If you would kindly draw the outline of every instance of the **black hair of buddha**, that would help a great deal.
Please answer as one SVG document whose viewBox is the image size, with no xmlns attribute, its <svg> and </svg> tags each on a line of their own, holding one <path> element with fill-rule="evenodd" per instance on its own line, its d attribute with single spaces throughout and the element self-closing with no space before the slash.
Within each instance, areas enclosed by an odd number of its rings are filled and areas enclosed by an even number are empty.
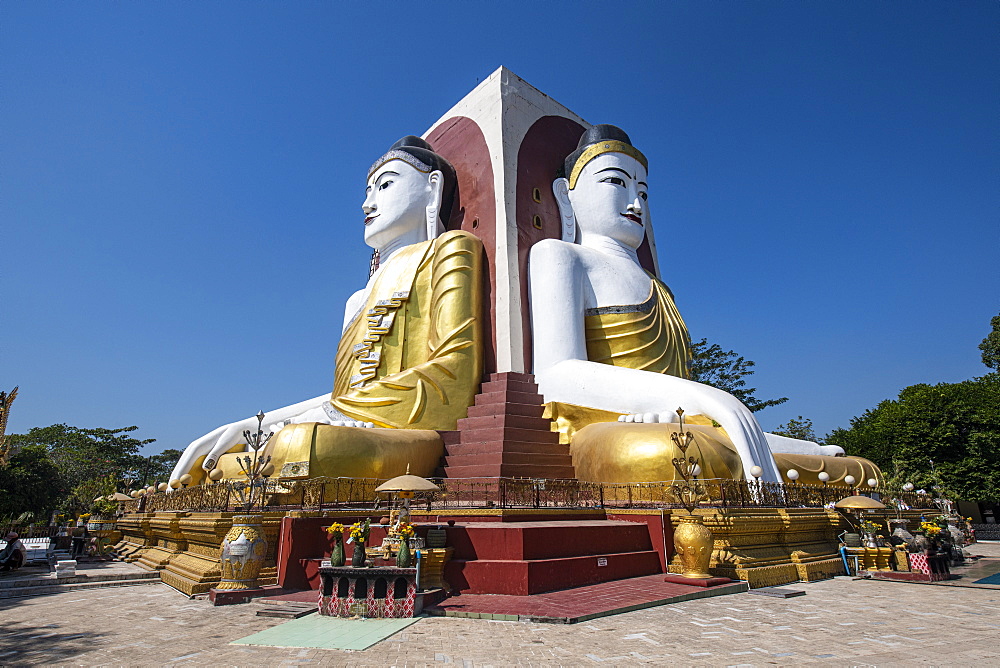
<svg viewBox="0 0 1000 668">
<path fill-rule="evenodd" d="M 568 177 L 572 172 L 573 168 L 587 147 L 605 141 L 620 141 L 634 147 L 627 133 L 617 126 L 606 124 L 598 124 L 584 132 L 579 141 L 577 149 L 566 158 L 563 167 L 564 172 L 561 176 Z"/>
<path fill-rule="evenodd" d="M 445 158 L 434 152 L 430 144 L 422 138 L 412 135 L 408 135 L 395 142 L 388 151 L 397 150 L 408 153 L 433 169 L 441 171 L 443 176 L 441 206 L 439 217 L 444 229 L 448 230 L 457 186 L 457 175 L 453 166 Z"/>
</svg>

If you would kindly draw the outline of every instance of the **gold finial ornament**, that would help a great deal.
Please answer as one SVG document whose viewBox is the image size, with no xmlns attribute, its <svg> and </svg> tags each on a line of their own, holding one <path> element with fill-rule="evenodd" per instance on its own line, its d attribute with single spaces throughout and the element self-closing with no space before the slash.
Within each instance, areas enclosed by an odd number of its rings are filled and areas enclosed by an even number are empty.
<svg viewBox="0 0 1000 668">
<path fill-rule="evenodd" d="M 693 433 L 684 430 L 684 410 L 678 407 L 679 431 L 669 434 L 672 440 L 681 453 L 680 457 L 672 458 L 672 463 L 680 479 L 670 487 L 674 495 L 686 510 L 687 514 L 675 518 L 674 548 L 681 561 L 683 577 L 695 579 L 705 579 L 713 577 L 708 571 L 711 560 L 713 545 L 712 532 L 704 525 L 701 517 L 694 514 L 694 510 L 706 492 L 698 480 L 701 470 L 698 457 L 687 456 L 687 451 L 694 440 Z"/>
</svg>

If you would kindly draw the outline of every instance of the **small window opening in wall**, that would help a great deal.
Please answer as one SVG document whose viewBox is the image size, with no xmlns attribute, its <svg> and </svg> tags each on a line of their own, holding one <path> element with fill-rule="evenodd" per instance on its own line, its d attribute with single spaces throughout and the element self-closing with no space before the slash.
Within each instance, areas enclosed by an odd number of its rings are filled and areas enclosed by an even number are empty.
<svg viewBox="0 0 1000 668">
<path fill-rule="evenodd" d="M 473 229 L 477 229 L 479 225 L 479 220 L 480 219 L 476 218 L 472 221 L 471 225 Z"/>
<path fill-rule="evenodd" d="M 537 203 L 541 203 L 541 192 L 539 188 L 534 188 L 532 192 L 532 196 L 533 200 Z"/>
<path fill-rule="evenodd" d="M 534 215 L 532 220 L 533 226 L 537 229 L 541 230 L 542 228 L 542 220 L 540 216 L 538 215 Z"/>
</svg>

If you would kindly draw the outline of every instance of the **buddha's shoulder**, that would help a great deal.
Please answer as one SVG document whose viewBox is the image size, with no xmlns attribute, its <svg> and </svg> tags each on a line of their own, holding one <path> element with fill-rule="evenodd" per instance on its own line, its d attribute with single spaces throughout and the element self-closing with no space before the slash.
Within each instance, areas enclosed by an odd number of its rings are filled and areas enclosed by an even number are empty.
<svg viewBox="0 0 1000 668">
<path fill-rule="evenodd" d="M 557 260 L 568 260 L 572 261 L 577 260 L 581 257 L 580 251 L 582 247 L 576 244 L 556 239 L 544 239 L 535 243 L 530 250 L 529 260 L 534 263 L 547 262 Z"/>
<path fill-rule="evenodd" d="M 437 237 L 435 241 L 436 247 L 440 249 L 451 248 L 481 249 L 483 245 L 482 241 L 474 235 L 468 232 L 461 230 L 452 230 L 444 233 Z"/>
</svg>

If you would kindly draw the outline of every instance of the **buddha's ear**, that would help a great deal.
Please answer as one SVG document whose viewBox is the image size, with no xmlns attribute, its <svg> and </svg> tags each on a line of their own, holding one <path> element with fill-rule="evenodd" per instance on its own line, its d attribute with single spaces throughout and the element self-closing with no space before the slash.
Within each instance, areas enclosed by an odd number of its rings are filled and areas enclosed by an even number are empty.
<svg viewBox="0 0 1000 668">
<path fill-rule="evenodd" d="M 575 244 L 577 229 L 574 212 L 569 196 L 569 184 L 567 179 L 563 178 L 558 178 L 553 183 L 552 187 L 559 211 L 560 218 L 561 240 Z"/>
<path fill-rule="evenodd" d="M 438 237 L 444 230 L 443 224 L 439 218 L 441 207 L 444 180 L 443 173 L 439 170 L 435 170 L 428 175 L 429 197 L 429 201 L 426 207 L 426 227 L 428 240 L 432 240 Z"/>
</svg>

